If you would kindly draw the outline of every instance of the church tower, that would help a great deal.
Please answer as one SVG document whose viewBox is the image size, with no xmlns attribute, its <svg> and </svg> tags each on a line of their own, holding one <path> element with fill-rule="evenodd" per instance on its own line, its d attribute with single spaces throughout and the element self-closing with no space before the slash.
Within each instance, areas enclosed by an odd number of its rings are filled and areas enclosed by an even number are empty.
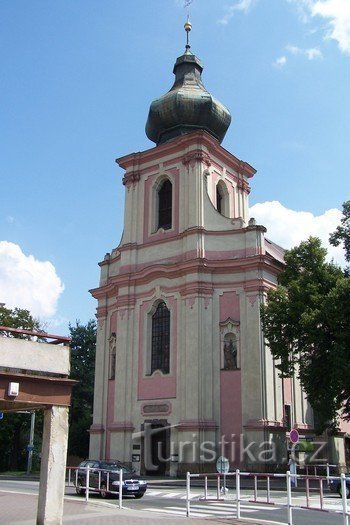
<svg viewBox="0 0 350 525">
<path fill-rule="evenodd" d="M 90 292 L 98 301 L 97 316 L 98 322 L 95 391 L 93 424 L 90 430 L 90 457 L 122 460 L 143 474 L 176 475 L 188 471 L 210 471 L 219 455 L 228 456 L 232 468 L 242 467 L 259 470 L 266 457 L 267 441 L 279 444 L 269 463 L 278 464 L 286 449 L 286 432 L 282 381 L 279 377 L 269 350 L 265 347 L 260 324 L 260 307 L 268 289 L 276 285 L 278 273 L 283 266 L 283 250 L 265 238 L 266 229 L 248 218 L 249 183 L 257 171 L 222 147 L 221 143 L 232 119 L 227 108 L 206 91 L 201 76 L 203 68 L 200 61 L 191 51 L 187 38 L 192 24 L 186 22 L 187 42 L 185 53 L 176 60 L 174 68 L 175 81 L 170 91 L 152 102 L 146 126 L 146 134 L 156 145 L 148 150 L 123 156 L 116 161 L 124 169 L 125 201 L 124 232 L 119 246 L 106 255 L 101 264 L 100 286 Z M 301 422 L 304 399 L 299 399 L 298 412 Z"/>
</svg>

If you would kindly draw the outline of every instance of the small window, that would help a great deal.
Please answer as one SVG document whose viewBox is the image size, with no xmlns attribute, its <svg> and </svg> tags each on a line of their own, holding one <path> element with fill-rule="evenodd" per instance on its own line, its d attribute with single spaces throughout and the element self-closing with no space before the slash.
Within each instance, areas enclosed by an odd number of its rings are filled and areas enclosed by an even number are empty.
<svg viewBox="0 0 350 525">
<path fill-rule="evenodd" d="M 156 310 L 152 317 L 152 328 L 151 361 L 151 375 L 154 371 L 159 370 L 165 374 L 169 374 L 170 360 L 170 313 L 164 301 L 161 301 L 158 305 Z"/>
<path fill-rule="evenodd" d="M 163 228 L 164 230 L 171 229 L 172 225 L 172 185 L 169 180 L 165 180 L 158 192 L 158 229 Z"/>
</svg>

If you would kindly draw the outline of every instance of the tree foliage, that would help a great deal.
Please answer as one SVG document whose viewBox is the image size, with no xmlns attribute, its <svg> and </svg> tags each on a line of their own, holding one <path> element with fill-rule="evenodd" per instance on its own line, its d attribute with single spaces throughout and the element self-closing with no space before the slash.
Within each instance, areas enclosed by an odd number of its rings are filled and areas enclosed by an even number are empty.
<svg viewBox="0 0 350 525">
<path fill-rule="evenodd" d="M 72 399 L 72 403 L 70 411 L 70 422 L 68 448 L 68 454 L 86 458 L 88 456 L 89 448 L 89 437 L 88 430 L 92 424 L 93 401 L 94 381 L 96 338 L 96 324 L 94 320 L 90 320 L 86 325 L 82 325 L 77 321 L 75 326 L 70 326 L 70 334 L 72 338 L 71 345 L 71 371 L 70 378 L 79 381 L 77 385 L 73 387 Z"/>
<path fill-rule="evenodd" d="M 19 308 L 9 309 L 4 306 L 0 306 L 0 326 L 33 331 L 43 332 L 42 328 L 39 321 L 32 316 L 28 310 Z M 28 339 L 31 336 L 19 334 L 12 334 L 3 330 L 1 333 L 11 337 L 26 338 Z"/>
<path fill-rule="evenodd" d="M 326 250 L 322 248 L 320 239 L 311 238 L 285 253 L 285 268 L 279 276 L 277 289 L 268 293 L 267 304 L 262 307 L 262 323 L 265 337 L 283 377 L 287 377 L 296 373 L 299 377 L 310 402 L 318 417 L 320 431 L 327 427 L 336 428 L 338 412 L 341 408 L 344 418 L 350 419 L 350 390 L 349 386 L 350 356 L 349 302 L 350 282 L 339 267 L 326 261 Z"/>
<path fill-rule="evenodd" d="M 341 219 L 341 223 L 336 229 L 330 236 L 330 243 L 335 246 L 339 246 L 342 242 L 345 252 L 345 259 L 350 265 L 350 200 L 343 203 L 343 215 Z M 348 277 L 350 273 L 350 267 L 349 265 L 346 271 Z"/>
</svg>

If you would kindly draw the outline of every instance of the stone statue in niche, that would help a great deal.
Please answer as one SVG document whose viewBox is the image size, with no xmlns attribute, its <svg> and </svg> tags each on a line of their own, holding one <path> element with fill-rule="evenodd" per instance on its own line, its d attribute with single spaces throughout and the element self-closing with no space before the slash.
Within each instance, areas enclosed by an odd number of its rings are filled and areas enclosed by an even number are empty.
<svg viewBox="0 0 350 525">
<path fill-rule="evenodd" d="M 237 344 L 233 337 L 231 337 L 231 338 L 225 341 L 224 344 L 224 370 L 233 370 L 237 369 Z"/>
<path fill-rule="evenodd" d="M 116 369 L 116 333 L 112 332 L 110 337 L 109 340 L 109 345 L 110 361 L 110 365 L 109 378 L 111 379 L 115 379 Z"/>
</svg>

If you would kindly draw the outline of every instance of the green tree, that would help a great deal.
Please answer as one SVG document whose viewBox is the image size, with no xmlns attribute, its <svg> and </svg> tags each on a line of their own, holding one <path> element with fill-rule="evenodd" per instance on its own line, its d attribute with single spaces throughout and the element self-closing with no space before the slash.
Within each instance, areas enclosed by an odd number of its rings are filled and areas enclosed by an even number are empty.
<svg viewBox="0 0 350 525">
<path fill-rule="evenodd" d="M 350 419 L 349 358 L 350 344 L 348 323 L 349 317 L 349 280 L 344 278 L 342 270 L 334 264 L 326 262 L 326 250 L 321 247 L 321 241 L 315 237 L 310 239 L 285 253 L 285 268 L 279 276 L 277 289 L 268 292 L 267 303 L 262 308 L 262 322 L 264 333 L 272 353 L 283 376 L 288 377 L 295 373 L 300 379 L 310 402 L 319 418 L 319 430 L 329 427 L 336 428 L 338 411 L 342 408 L 344 417 Z"/>
<path fill-rule="evenodd" d="M 339 246 L 342 242 L 344 247 L 345 253 L 345 258 L 348 263 L 350 263 L 350 200 L 343 203 L 343 213 L 341 223 L 337 228 L 330 236 L 330 243 L 335 246 Z M 350 267 L 349 265 L 346 271 L 348 277 L 350 273 Z"/>
<path fill-rule="evenodd" d="M 25 470 L 27 457 L 26 446 L 29 442 L 30 422 L 30 413 L 5 413 L 3 418 L 0 422 L 0 470 Z M 43 333 L 39 321 L 32 316 L 28 310 L 18 308 L 10 309 L 0 305 L 0 326 L 36 331 Z M 39 416 L 36 422 L 35 435 L 34 439 L 36 456 L 35 454 L 33 459 L 38 458 L 38 443 L 41 443 L 42 423 L 42 417 Z M 29 335 L 16 334 L 2 330 L 0 334 L 10 337 L 24 338 L 29 339 Z"/>
<path fill-rule="evenodd" d="M 80 324 L 77 320 L 76 326 L 70 326 L 70 334 L 72 338 L 71 345 L 71 371 L 70 378 L 79 381 L 77 385 L 73 387 L 72 399 L 72 403 L 70 411 L 70 422 L 68 446 L 68 454 L 86 458 L 88 456 L 89 448 L 89 437 L 88 430 L 92 424 L 93 401 L 94 381 L 96 338 L 96 324 L 94 320 L 90 320 L 85 326 Z"/>
<path fill-rule="evenodd" d="M 4 306 L 0 306 L 0 326 L 1 326 L 19 329 L 35 331 L 44 333 L 41 326 L 39 321 L 32 316 L 28 310 L 19 308 L 9 309 Z M 27 335 L 15 334 L 4 330 L 0 333 L 4 334 L 8 336 L 22 338 L 31 338 Z"/>
</svg>

